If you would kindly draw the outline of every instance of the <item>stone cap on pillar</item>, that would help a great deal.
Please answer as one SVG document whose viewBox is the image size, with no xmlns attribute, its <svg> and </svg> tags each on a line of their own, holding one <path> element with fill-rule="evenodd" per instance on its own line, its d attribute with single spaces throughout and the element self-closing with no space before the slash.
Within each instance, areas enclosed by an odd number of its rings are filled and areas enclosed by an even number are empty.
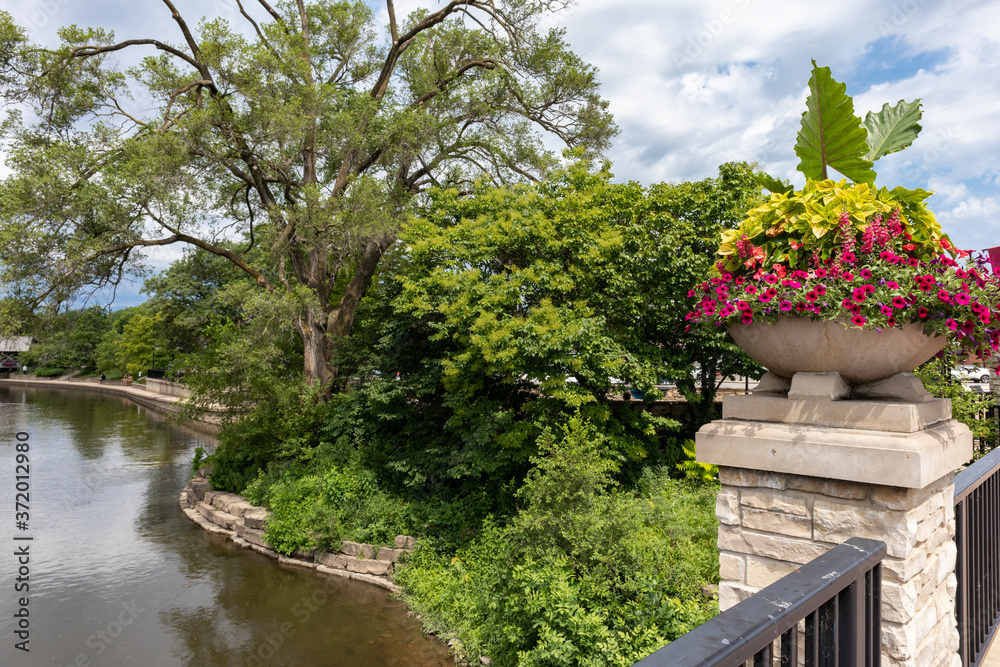
<svg viewBox="0 0 1000 667">
<path fill-rule="evenodd" d="M 964 424 L 951 420 L 915 432 L 838 428 L 815 425 L 724 419 L 705 425 L 696 436 L 696 460 L 702 463 L 918 489 L 925 487 L 962 466 L 973 458 L 972 432 Z"/>
</svg>

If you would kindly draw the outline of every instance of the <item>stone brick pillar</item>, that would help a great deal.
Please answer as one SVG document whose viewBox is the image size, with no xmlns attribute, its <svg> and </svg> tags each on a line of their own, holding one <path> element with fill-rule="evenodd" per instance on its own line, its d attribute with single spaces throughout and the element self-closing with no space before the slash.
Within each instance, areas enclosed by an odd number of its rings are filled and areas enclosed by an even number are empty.
<svg viewBox="0 0 1000 667">
<path fill-rule="evenodd" d="M 723 418 L 703 427 L 697 437 L 697 460 L 718 465 L 722 486 L 717 500 L 720 558 L 720 606 L 723 611 L 854 535 L 885 541 L 888 555 L 883 562 L 882 653 L 886 667 L 959 666 L 955 602 L 955 530 L 952 475 L 958 467 L 972 458 L 972 437 L 967 427 L 951 419 L 950 400 L 932 398 L 912 375 L 905 374 L 851 391 L 836 373 L 798 373 L 790 383 L 768 374 L 752 394 L 724 397 Z"/>
</svg>

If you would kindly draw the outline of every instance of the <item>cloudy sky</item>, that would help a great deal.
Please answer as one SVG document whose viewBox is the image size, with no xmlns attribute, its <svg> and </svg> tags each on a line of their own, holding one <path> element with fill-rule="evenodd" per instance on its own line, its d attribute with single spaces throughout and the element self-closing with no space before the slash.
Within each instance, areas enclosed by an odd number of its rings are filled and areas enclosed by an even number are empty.
<svg viewBox="0 0 1000 667">
<path fill-rule="evenodd" d="M 1000 223 L 995 214 L 1000 198 L 1000 132 L 996 131 L 1000 109 L 1000 0 L 909 0 L 816 2 L 804 0 L 582 0 L 551 18 L 552 25 L 562 26 L 575 52 L 600 69 L 604 93 L 621 131 L 610 153 L 617 179 L 648 183 L 700 179 L 716 175 L 718 164 L 733 160 L 755 161 L 772 174 L 802 184 L 793 150 L 812 60 L 831 68 L 835 79 L 846 83 L 859 116 L 900 100 L 923 100 L 923 131 L 912 147 L 877 162 L 878 185 L 918 187 L 936 191 L 929 204 L 959 248 L 978 249 L 1000 245 Z M 155 36 L 174 42 L 181 39 L 160 0 L 0 0 L 0 7 L 11 13 L 36 41 L 54 45 L 56 27 L 73 23 L 114 28 L 118 39 Z M 236 18 L 235 0 L 176 0 L 176 5 L 190 22 L 201 13 Z M 440 0 L 396 0 L 398 16 L 419 5 L 440 6 Z M 382 3 L 370 3 L 384 15 Z"/>
</svg>

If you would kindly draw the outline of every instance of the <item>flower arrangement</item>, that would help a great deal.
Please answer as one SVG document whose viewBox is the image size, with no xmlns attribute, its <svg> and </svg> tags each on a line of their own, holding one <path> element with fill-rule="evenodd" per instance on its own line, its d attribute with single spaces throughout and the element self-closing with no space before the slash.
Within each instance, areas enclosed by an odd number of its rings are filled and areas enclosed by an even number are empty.
<svg viewBox="0 0 1000 667">
<path fill-rule="evenodd" d="M 804 188 L 795 192 L 790 185 L 762 174 L 761 183 L 774 193 L 761 205 L 751 210 L 738 228 L 724 231 L 713 275 L 687 294 L 697 303 L 687 317 L 691 324 L 714 327 L 773 320 L 786 316 L 842 321 L 845 326 L 882 330 L 912 322 L 921 324 L 928 335 L 947 334 L 956 340 L 955 352 L 962 355 L 974 353 L 984 359 L 994 356 L 1000 345 L 1000 284 L 982 259 L 954 247 L 924 202 L 932 193 L 922 190 L 875 188 L 872 162 L 883 154 L 906 147 L 919 130 L 919 102 L 885 106 L 879 116 L 870 113 L 864 124 L 853 115 L 853 105 L 843 85 L 831 80 L 828 69 L 814 65 L 810 96 L 796 150 L 802 160 L 798 168 L 808 176 Z M 843 148 L 845 133 L 855 135 L 853 152 L 841 150 L 839 161 L 826 159 L 838 141 Z M 826 167 L 831 166 L 856 181 L 828 179 Z M 818 143 L 819 159 L 811 151 L 809 132 L 828 141 Z M 843 124 L 845 106 L 856 123 Z M 838 120 L 824 125 L 823 115 Z"/>
</svg>

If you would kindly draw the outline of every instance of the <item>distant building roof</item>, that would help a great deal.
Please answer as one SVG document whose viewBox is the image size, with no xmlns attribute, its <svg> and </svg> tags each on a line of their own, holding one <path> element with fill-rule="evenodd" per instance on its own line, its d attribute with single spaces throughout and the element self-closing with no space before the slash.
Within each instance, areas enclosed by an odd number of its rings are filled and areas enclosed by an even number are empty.
<svg viewBox="0 0 1000 667">
<path fill-rule="evenodd" d="M 5 352 L 24 352 L 28 350 L 31 344 L 31 337 L 27 336 L 20 336 L 22 337 L 0 338 L 0 353 Z"/>
</svg>

